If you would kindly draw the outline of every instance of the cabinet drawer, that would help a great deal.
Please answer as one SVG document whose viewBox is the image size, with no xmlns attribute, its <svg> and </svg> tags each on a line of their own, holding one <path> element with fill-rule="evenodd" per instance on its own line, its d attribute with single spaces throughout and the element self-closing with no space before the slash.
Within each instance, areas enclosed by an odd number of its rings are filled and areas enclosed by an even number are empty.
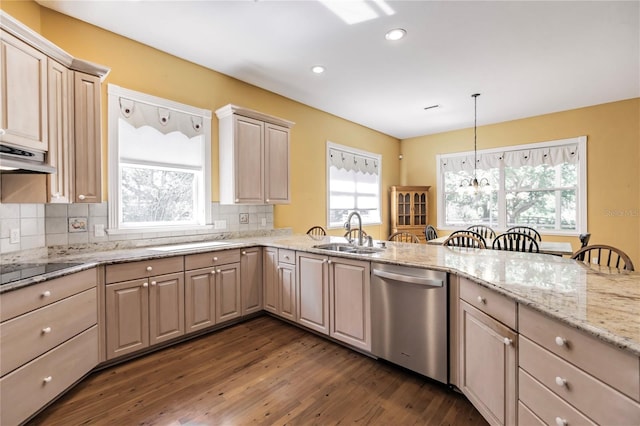
<svg viewBox="0 0 640 426">
<path fill-rule="evenodd" d="M 527 426 L 545 426 L 545 423 L 523 404 L 520 400 L 518 403 L 518 425 Z"/>
<path fill-rule="evenodd" d="M 240 262 L 240 249 L 234 249 L 228 250 L 189 255 L 185 256 L 185 270 L 190 270 L 204 268 L 212 266 Z"/>
<path fill-rule="evenodd" d="M 541 346 L 577 366 L 634 399 L 640 402 L 640 359 L 636 356 L 618 349 L 600 340 L 561 323 L 525 306 L 520 306 L 519 313 L 519 321 L 520 333 Z"/>
<path fill-rule="evenodd" d="M 0 379 L 0 404 L 2 408 L 0 416 L 0 424 L 7 425 L 19 424 L 77 381 L 97 365 L 98 361 L 98 338 L 97 325 L 43 355 L 8 375 Z"/>
<path fill-rule="evenodd" d="M 115 264 L 106 266 L 106 284 L 131 280 L 152 276 L 174 273 L 183 271 L 184 263 L 184 258 L 180 256 L 168 258 L 133 262 L 119 264 Z"/>
<path fill-rule="evenodd" d="M 97 316 L 96 287 L 81 293 L 0 324 L 0 351 L 2 355 L 2 361 L 0 365 L 0 375 L 4 375 L 9 372 L 92 326 L 96 324 Z"/>
<path fill-rule="evenodd" d="M 517 317 L 517 303 L 513 300 L 475 283 L 464 278 L 460 278 L 460 298 L 480 310 L 496 319 L 516 331 Z"/>
<path fill-rule="evenodd" d="M 640 417 L 640 404 L 634 401 L 555 355 L 539 346 L 521 335 L 519 339 L 520 348 L 519 357 L 520 368 L 528 373 L 547 388 L 590 418 L 600 424 L 635 424 Z M 609 364 L 613 367 L 618 368 L 616 364 Z"/>
<path fill-rule="evenodd" d="M 562 419 L 569 425 L 595 425 L 594 423 L 573 407 L 564 401 L 520 368 L 519 373 L 519 388 L 518 392 L 521 403 L 519 411 L 519 424 L 524 425 L 535 424 L 537 423 L 523 422 L 522 418 L 527 416 L 527 411 L 521 412 L 523 405 L 531 411 L 531 415 L 543 421 L 538 424 L 549 424 L 547 425 L 562 424 Z"/>
<path fill-rule="evenodd" d="M 281 263 L 295 264 L 295 251 L 291 250 L 283 249 L 279 249 L 278 252 L 278 262 Z"/>
<path fill-rule="evenodd" d="M 4 321 L 38 308 L 53 303 L 70 296 L 96 286 L 97 276 L 96 269 L 90 269 L 37 284 L 7 292 L 0 295 L 0 321 Z"/>
</svg>

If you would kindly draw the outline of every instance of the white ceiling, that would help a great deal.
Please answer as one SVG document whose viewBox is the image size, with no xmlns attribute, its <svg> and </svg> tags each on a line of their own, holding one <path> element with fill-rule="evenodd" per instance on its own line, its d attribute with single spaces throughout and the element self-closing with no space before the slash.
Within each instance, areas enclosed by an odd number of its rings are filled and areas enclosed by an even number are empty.
<svg viewBox="0 0 640 426">
<path fill-rule="evenodd" d="M 400 139 L 473 126 L 473 93 L 478 92 L 478 126 L 482 125 L 636 97 L 640 97 L 640 2 L 580 1 L 529 2 L 511 1 L 401 1 L 367 0 L 365 4 L 378 15 L 374 19 L 349 25 L 318 1 L 161 1 L 141 0 L 119 1 L 51 1 L 39 0 L 39 4 L 158 49 Z M 384 34 L 397 26 L 408 31 L 405 38 L 396 42 L 386 41 Z M 326 66 L 326 72 L 320 76 L 311 73 L 310 68 L 317 63 Z M 438 104 L 442 107 L 425 111 L 423 107 Z"/>
</svg>

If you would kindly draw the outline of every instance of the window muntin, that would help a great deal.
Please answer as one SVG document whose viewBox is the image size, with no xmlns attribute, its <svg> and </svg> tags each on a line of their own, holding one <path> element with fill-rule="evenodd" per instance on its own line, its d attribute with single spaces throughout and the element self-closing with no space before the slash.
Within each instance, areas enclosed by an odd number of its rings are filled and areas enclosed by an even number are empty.
<svg viewBox="0 0 640 426">
<path fill-rule="evenodd" d="M 438 156 L 439 186 L 442 201 L 439 205 L 438 226 L 445 229 L 457 229 L 473 224 L 484 224 L 500 230 L 519 225 L 531 226 L 548 233 L 565 234 L 574 234 L 585 232 L 586 226 L 586 137 L 492 150 L 478 151 L 477 179 L 487 178 L 492 187 L 481 189 L 477 194 L 460 191 L 460 181 L 473 177 L 473 161 L 469 162 L 470 153 L 444 155 Z"/>
<path fill-rule="evenodd" d="M 356 211 L 361 215 L 363 224 L 381 224 L 380 201 L 380 181 L 381 159 L 380 155 L 357 150 L 328 142 L 327 149 L 328 224 L 328 228 L 341 228 L 351 212 Z"/>
<path fill-rule="evenodd" d="M 210 111 L 202 110 L 110 85 L 109 90 L 109 120 L 110 132 L 109 155 L 109 175 L 110 183 L 109 224 L 110 232 L 137 230 L 169 231 L 179 229 L 199 228 L 205 226 L 210 215 Z"/>
</svg>

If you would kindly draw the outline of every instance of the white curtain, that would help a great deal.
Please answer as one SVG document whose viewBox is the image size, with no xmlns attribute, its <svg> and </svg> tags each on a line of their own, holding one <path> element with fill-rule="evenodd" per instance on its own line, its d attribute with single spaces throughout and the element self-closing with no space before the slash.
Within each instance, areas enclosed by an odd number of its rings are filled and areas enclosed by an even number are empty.
<svg viewBox="0 0 640 426">
<path fill-rule="evenodd" d="M 366 174 L 379 175 L 379 165 L 377 159 L 363 155 L 332 148 L 329 150 L 330 160 L 330 165 L 339 169 L 343 169 L 347 171 L 354 171 Z"/>
<path fill-rule="evenodd" d="M 121 97 L 119 98 L 120 108 L 120 118 L 128 123 L 135 128 L 146 126 L 150 126 L 164 134 L 175 132 L 179 132 L 191 138 L 202 134 L 203 128 L 203 118 L 199 116 L 194 115 L 171 109 L 164 108 L 154 105 Z"/>
</svg>

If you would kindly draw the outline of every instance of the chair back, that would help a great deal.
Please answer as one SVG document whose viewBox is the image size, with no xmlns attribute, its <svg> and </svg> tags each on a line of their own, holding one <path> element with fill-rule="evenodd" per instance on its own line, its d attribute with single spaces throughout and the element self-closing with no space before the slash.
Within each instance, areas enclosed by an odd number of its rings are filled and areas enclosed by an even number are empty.
<svg viewBox="0 0 640 426">
<path fill-rule="evenodd" d="M 448 236 L 443 243 L 443 246 L 457 247 L 478 248 L 482 249 L 486 248 L 486 244 L 482 238 L 472 234 L 473 233 L 462 232 L 456 231 Z"/>
<path fill-rule="evenodd" d="M 487 245 L 485 238 L 480 234 L 476 232 L 469 230 L 457 230 L 450 234 L 450 238 L 452 236 L 464 235 L 462 236 L 469 235 L 470 235 L 477 238 L 481 241 L 485 249 Z"/>
<path fill-rule="evenodd" d="M 401 231 L 399 231 L 392 234 L 388 237 L 388 241 L 400 242 L 411 243 L 420 243 L 420 241 L 418 237 L 414 234 L 409 232 Z"/>
<path fill-rule="evenodd" d="M 592 245 L 581 248 L 572 255 L 572 259 L 584 262 L 586 264 L 595 264 L 621 270 L 634 271 L 633 263 L 627 254 L 618 248 L 606 245 Z"/>
<path fill-rule="evenodd" d="M 346 232 L 344 235 L 344 237 L 348 239 L 350 242 L 355 240 L 357 237 L 358 239 L 359 231 L 358 229 L 350 229 L 352 230 Z M 367 235 L 367 234 L 363 229 L 362 234 L 363 240 Z"/>
<path fill-rule="evenodd" d="M 320 236 L 324 236 L 327 234 L 326 233 L 325 229 L 321 226 L 312 226 L 306 233 L 307 235 Z"/>
<path fill-rule="evenodd" d="M 591 234 L 589 233 L 579 234 L 579 239 L 581 243 L 581 248 L 587 246 L 590 239 Z"/>
<path fill-rule="evenodd" d="M 493 241 L 492 246 L 493 249 L 509 251 L 528 252 L 532 252 L 536 253 L 539 252 L 539 247 L 535 238 L 529 234 L 516 232 L 507 232 L 497 236 Z"/>
<path fill-rule="evenodd" d="M 514 232 L 523 233 L 528 235 L 532 237 L 537 241 L 540 242 L 541 240 L 541 236 L 539 232 L 535 229 L 527 226 L 513 226 L 515 227 L 511 227 L 505 232 Z"/>
<path fill-rule="evenodd" d="M 488 226 L 484 225 L 473 225 L 469 227 L 466 229 L 475 232 L 479 234 L 484 238 L 487 239 L 491 239 L 495 238 L 496 234 L 494 230 Z"/>
<path fill-rule="evenodd" d="M 438 238 L 437 232 L 435 228 L 431 225 L 427 225 L 425 228 L 424 233 L 425 233 L 425 237 L 427 241 Z"/>
</svg>

